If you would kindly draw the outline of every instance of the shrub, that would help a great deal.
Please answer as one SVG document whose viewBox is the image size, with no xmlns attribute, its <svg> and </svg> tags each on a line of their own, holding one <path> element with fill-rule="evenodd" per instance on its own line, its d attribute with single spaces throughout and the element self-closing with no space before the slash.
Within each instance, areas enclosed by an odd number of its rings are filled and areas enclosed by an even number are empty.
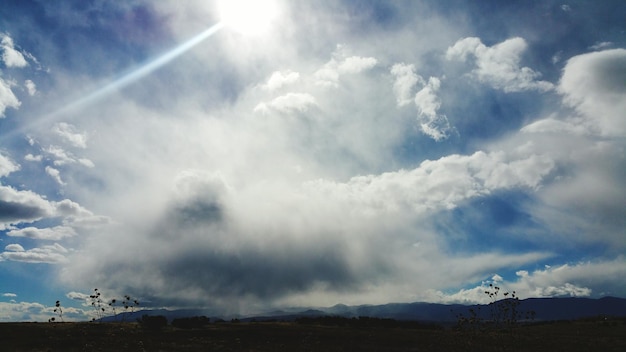
<svg viewBox="0 0 626 352">
<path fill-rule="evenodd" d="M 166 317 L 161 315 L 156 316 L 144 315 L 140 318 L 142 319 L 137 319 L 137 320 L 141 327 L 147 330 L 154 331 L 159 331 L 166 326 L 167 326 L 168 322 Z"/>
<path fill-rule="evenodd" d="M 173 326 L 177 328 L 184 329 L 188 329 L 201 328 L 209 324 L 210 319 L 205 316 L 194 316 L 196 317 L 180 318 L 174 319 L 171 324 Z"/>
</svg>

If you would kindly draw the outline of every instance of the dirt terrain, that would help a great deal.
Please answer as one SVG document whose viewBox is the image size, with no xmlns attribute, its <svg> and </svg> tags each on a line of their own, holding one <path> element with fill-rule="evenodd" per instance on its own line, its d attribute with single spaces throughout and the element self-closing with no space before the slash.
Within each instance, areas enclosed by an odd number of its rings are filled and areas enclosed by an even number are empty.
<svg viewBox="0 0 626 352">
<path fill-rule="evenodd" d="M 460 331 L 453 329 L 329 326 L 309 324 L 271 322 L 257 323 L 227 323 L 211 324 L 202 328 L 185 330 L 168 326 L 158 331 L 145 330 L 136 323 L 0 323 L 1 350 L 6 351 L 506 351 L 626 351 L 626 324 L 624 320 L 610 321 L 588 321 L 564 322 L 518 327 L 512 331 Z"/>
</svg>

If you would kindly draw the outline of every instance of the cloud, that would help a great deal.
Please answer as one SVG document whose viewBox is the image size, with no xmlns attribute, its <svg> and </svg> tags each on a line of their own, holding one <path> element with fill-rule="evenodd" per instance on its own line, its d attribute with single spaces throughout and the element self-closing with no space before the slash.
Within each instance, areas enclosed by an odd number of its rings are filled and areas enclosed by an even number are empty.
<svg viewBox="0 0 626 352">
<path fill-rule="evenodd" d="M 602 50 L 607 48 L 614 45 L 612 44 L 614 43 L 605 41 L 603 42 L 599 42 L 589 47 L 589 49 L 594 50 Z"/>
<path fill-rule="evenodd" d="M 261 87 L 270 91 L 274 91 L 286 85 L 290 85 L 295 83 L 300 79 L 300 75 L 298 72 L 294 72 L 289 70 L 283 72 L 279 71 L 273 72 L 271 76 L 268 80 L 266 84 Z"/>
<path fill-rule="evenodd" d="M 37 194 L 31 191 L 19 191 L 9 186 L 0 186 L 0 228 L 5 228 L 10 225 L 25 222 L 32 222 L 53 215 L 55 210 L 51 203 Z"/>
<path fill-rule="evenodd" d="M 304 112 L 316 106 L 317 106 L 316 99 L 311 95 L 307 93 L 288 93 L 274 99 L 268 103 L 261 103 L 254 108 L 254 112 L 259 112 L 263 114 L 267 114 L 273 111 L 287 114 L 297 112 Z"/>
<path fill-rule="evenodd" d="M 71 164 L 78 164 L 92 169 L 95 165 L 91 160 L 84 158 L 78 158 L 72 153 L 59 146 L 51 145 L 48 147 L 41 150 L 54 159 L 52 163 L 56 166 L 61 166 Z M 74 136 L 72 142 L 73 143 L 82 143 L 81 141 L 84 137 L 78 137 Z M 69 136 L 64 135 L 65 139 Z"/>
<path fill-rule="evenodd" d="M 413 101 L 417 109 L 418 115 L 418 121 L 421 131 L 436 141 L 440 141 L 449 137 L 449 133 L 453 130 L 446 116 L 437 112 L 441 106 L 441 101 L 437 95 L 441 85 L 440 79 L 436 77 L 430 77 L 427 82 L 419 75 L 415 73 L 415 69 L 414 65 L 407 65 L 403 63 L 392 65 L 391 73 L 395 78 L 393 89 L 396 99 L 398 107 L 406 105 Z M 415 95 L 411 100 L 414 88 L 419 84 L 422 87 Z"/>
<path fill-rule="evenodd" d="M 58 241 L 64 238 L 76 236 L 76 232 L 73 228 L 65 226 L 57 226 L 50 228 L 42 228 L 28 227 L 9 231 L 5 235 L 12 237 L 23 237 L 40 240 L 49 240 Z"/>
<path fill-rule="evenodd" d="M 430 77 L 425 86 L 419 91 L 417 93 L 414 100 L 418 111 L 418 119 L 422 132 L 436 141 L 440 141 L 449 137 L 449 133 L 453 130 L 446 116 L 437 112 L 441 106 L 441 102 L 436 94 L 440 87 L 441 81 L 436 77 Z"/>
<path fill-rule="evenodd" d="M 43 156 L 41 155 L 34 155 L 29 153 L 24 156 L 24 160 L 34 162 L 39 162 L 43 160 Z"/>
<path fill-rule="evenodd" d="M 588 297 L 595 293 L 599 297 L 612 295 L 619 296 L 624 295 L 624 288 L 615 282 L 614 278 L 626 274 L 625 258 L 620 256 L 612 260 L 576 263 L 572 265 L 566 264 L 554 267 L 546 266 L 544 270 L 540 269 L 531 272 L 524 270 L 518 270 L 515 277 L 511 279 L 505 279 L 496 274 L 491 280 L 485 280 L 478 286 L 462 289 L 456 292 L 448 293 L 433 290 L 429 291 L 423 296 L 423 300 L 435 302 L 472 304 L 477 303 L 485 304 L 490 302 L 490 298 L 483 292 L 488 289 L 490 284 L 496 284 L 501 288 L 501 292 L 516 292 L 516 296 L 522 299 L 531 298 L 554 297 Z M 592 292 L 591 286 L 601 288 L 602 292 Z"/>
<path fill-rule="evenodd" d="M 30 96 L 34 96 L 37 92 L 37 88 L 35 83 L 31 80 L 25 80 L 24 84 L 27 90 L 27 91 Z"/>
<path fill-rule="evenodd" d="M 520 67 L 521 55 L 527 48 L 526 40 L 518 37 L 509 39 L 490 47 L 483 44 L 479 38 L 470 37 L 459 40 L 446 51 L 446 58 L 450 60 L 467 61 L 468 57 L 473 57 L 475 66 L 471 74 L 481 82 L 486 83 L 497 89 L 501 89 L 507 92 L 519 92 L 529 90 L 548 91 L 554 89 L 553 84 L 549 82 L 536 80 L 541 74 L 527 67 Z"/>
<path fill-rule="evenodd" d="M 626 78 L 626 49 L 613 49 L 575 56 L 568 60 L 563 70 L 563 74 L 558 87 L 558 92 L 562 94 L 565 103 L 576 110 L 584 119 L 585 127 L 604 136 L 626 136 L 626 121 L 623 117 L 623 111 L 626 111 L 626 86 L 623 82 Z"/>
<path fill-rule="evenodd" d="M 333 58 L 320 69 L 315 72 L 314 76 L 316 80 L 316 84 L 327 87 L 338 87 L 339 78 L 343 75 L 350 74 L 357 74 L 372 69 L 379 61 L 372 57 L 348 56 L 346 54 L 346 49 L 344 46 L 338 45 L 336 50 L 333 54 Z"/>
<path fill-rule="evenodd" d="M 347 292 L 361 291 L 369 284 L 391 280 L 401 282 L 418 267 L 421 276 L 444 258 L 429 235 L 411 230 L 409 224 L 434 212 L 455 207 L 466 199 L 485 195 L 496 189 L 512 187 L 537 187 L 553 167 L 550 161 L 534 155 L 518 160 L 508 160 L 503 153 L 477 153 L 469 156 L 452 156 L 422 163 L 417 169 L 353 178 L 344 183 L 323 180 L 307 182 L 295 188 L 271 183 L 240 189 L 229 186 L 223 175 L 192 171 L 183 172 L 176 179 L 175 192 L 155 220 L 143 220 L 154 225 L 126 227 L 108 230 L 107 235 L 93 241 L 82 251 L 73 253 L 63 277 L 66 281 L 100 280 L 102 285 L 168 304 L 189 304 L 207 296 L 227 309 L 237 309 L 235 303 L 244 296 L 247 302 L 284 300 L 314 292 L 347 296 Z M 533 253 L 516 256 L 478 255 L 466 269 L 479 271 L 506 263 L 523 263 L 545 257 L 546 253 Z M 414 243 L 416 235 L 424 244 L 416 250 L 430 252 L 431 256 L 424 257 L 405 243 Z M 104 244 L 110 241 L 127 243 L 126 250 Z M 130 254 L 129 248 L 151 248 L 148 252 Z M 425 277 L 426 282 L 441 284 L 445 279 Z M 420 265 L 429 260 L 434 262 L 426 267 Z M 127 238 L 117 234 L 135 233 Z M 390 251 L 396 253 L 394 257 L 385 256 Z M 395 234 L 391 240 L 383 234 Z M 117 275 L 104 275 L 113 271 Z"/>
<path fill-rule="evenodd" d="M 20 107 L 21 103 L 14 94 L 11 88 L 13 85 L 13 83 L 0 78 L 0 118 L 4 118 L 6 109 L 9 108 L 17 109 Z"/>
<path fill-rule="evenodd" d="M 4 63 L 7 67 L 24 67 L 28 65 L 28 63 L 22 54 L 22 53 L 15 49 L 13 41 L 11 37 L 4 33 L 0 33 L 0 47 L 3 51 L 2 55 L 2 59 Z"/>
<path fill-rule="evenodd" d="M 46 173 L 51 177 L 60 185 L 65 185 L 65 182 L 61 179 L 59 170 L 49 166 L 46 166 L 45 169 Z"/>
<path fill-rule="evenodd" d="M 69 251 L 56 242 L 54 245 L 48 245 L 37 248 L 33 248 L 28 250 L 18 251 L 13 251 L 7 250 L 0 254 L 0 258 L 3 260 L 7 260 L 19 262 L 34 263 L 39 263 L 58 264 L 68 262 L 65 256 Z"/>
<path fill-rule="evenodd" d="M 398 63 L 398 64 L 393 65 L 390 72 L 395 78 L 393 89 L 396 96 L 398 106 L 401 107 L 410 104 L 413 100 L 413 88 L 419 83 L 423 85 L 425 84 L 423 78 L 415 73 L 415 66 L 411 64 Z"/>
<path fill-rule="evenodd" d="M 7 156 L 3 155 L 1 151 L 0 152 L 0 177 L 8 176 L 11 173 L 16 171 L 20 169 L 20 165 L 14 162 Z"/>
<path fill-rule="evenodd" d="M 78 132 L 75 126 L 64 122 L 61 122 L 54 125 L 53 130 L 54 132 L 71 145 L 78 148 L 86 148 L 87 144 L 87 137 L 85 133 Z"/>
<path fill-rule="evenodd" d="M 24 252 L 25 250 L 21 245 L 17 244 L 10 244 L 5 247 L 6 252 L 7 251 L 16 252 Z"/>
<path fill-rule="evenodd" d="M 1 296 L 6 297 L 17 297 L 17 294 L 13 293 L 5 293 Z"/>
</svg>

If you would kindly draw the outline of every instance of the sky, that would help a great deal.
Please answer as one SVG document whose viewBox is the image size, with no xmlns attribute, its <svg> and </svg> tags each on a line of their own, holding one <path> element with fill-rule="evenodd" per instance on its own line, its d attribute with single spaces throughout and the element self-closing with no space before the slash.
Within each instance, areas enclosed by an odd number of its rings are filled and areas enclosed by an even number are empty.
<svg viewBox="0 0 626 352">
<path fill-rule="evenodd" d="M 204 1 L 4 0 L 0 10 L 0 321 L 47 321 L 59 299 L 66 320 L 87 320 L 95 315 L 88 296 L 98 287 L 104 301 L 130 295 L 145 308 L 204 308 L 220 314 L 246 314 L 287 307 L 320 307 L 398 302 L 486 303 L 485 287 L 494 283 L 520 297 L 626 297 L 626 5 L 624 1 L 408 1 L 345 0 L 234 2 Z"/>
</svg>

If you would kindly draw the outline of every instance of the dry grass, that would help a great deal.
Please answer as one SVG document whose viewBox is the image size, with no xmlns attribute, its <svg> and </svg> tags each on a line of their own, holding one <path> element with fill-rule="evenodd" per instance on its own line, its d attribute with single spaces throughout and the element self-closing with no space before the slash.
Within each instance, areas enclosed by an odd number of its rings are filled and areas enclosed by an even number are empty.
<svg viewBox="0 0 626 352">
<path fill-rule="evenodd" d="M 292 323 L 264 323 L 212 324 L 203 329 L 184 330 L 168 327 L 159 332 L 144 331 L 136 323 L 0 323 L 0 335 L 2 339 L 2 350 L 11 351 L 506 351 L 626 351 L 626 325 L 623 320 L 613 321 L 589 321 L 567 322 L 519 327 L 512 332 L 490 332 L 474 333 L 451 330 L 437 330 L 373 327 L 366 328 L 307 325 Z"/>
</svg>

